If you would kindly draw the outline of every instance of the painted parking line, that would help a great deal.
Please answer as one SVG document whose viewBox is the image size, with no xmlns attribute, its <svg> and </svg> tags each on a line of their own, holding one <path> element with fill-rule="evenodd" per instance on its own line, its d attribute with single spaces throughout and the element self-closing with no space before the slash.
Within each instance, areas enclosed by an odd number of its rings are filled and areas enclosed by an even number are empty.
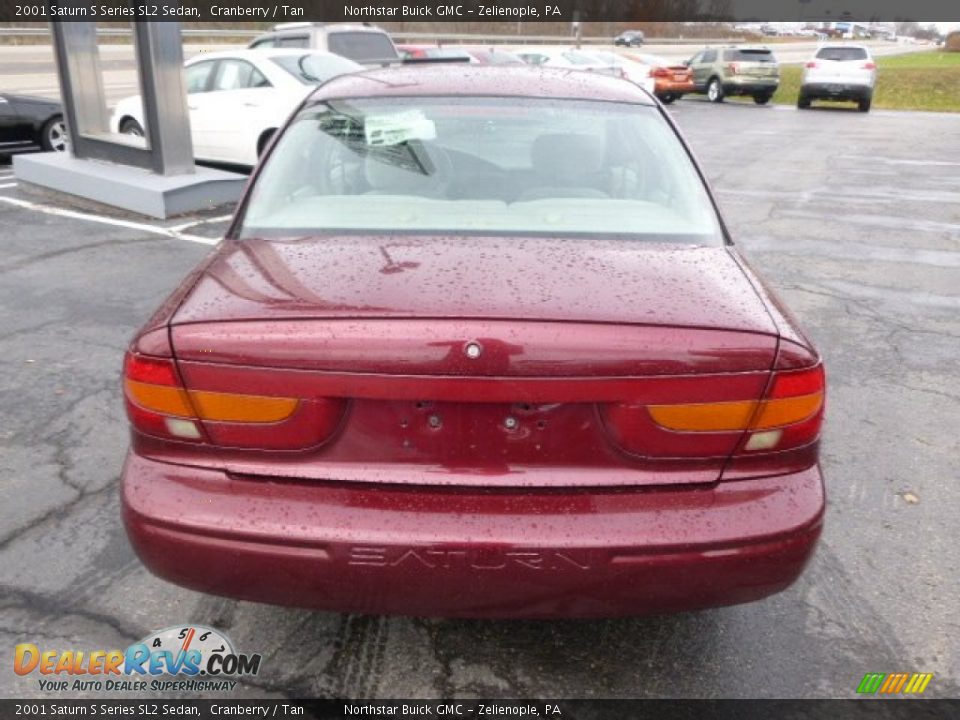
<svg viewBox="0 0 960 720">
<path fill-rule="evenodd" d="M 25 209 L 39 212 L 50 215 L 126 228 L 206 245 L 216 245 L 221 238 L 211 238 L 188 234 L 171 227 L 166 227 L 79 212 L 31 202 L 17 198 L 0 196 L 0 201 L 12 205 Z"/>
<path fill-rule="evenodd" d="M 10 183 L 0 184 L 0 189 L 3 189 L 17 187 L 18 183 L 14 182 L 15 183 Z"/>
<path fill-rule="evenodd" d="M 168 228 L 173 231 L 179 232 L 201 225 L 227 221 L 233 219 L 233 214 L 226 215 L 203 219 L 193 221 L 179 225 Z"/>
</svg>

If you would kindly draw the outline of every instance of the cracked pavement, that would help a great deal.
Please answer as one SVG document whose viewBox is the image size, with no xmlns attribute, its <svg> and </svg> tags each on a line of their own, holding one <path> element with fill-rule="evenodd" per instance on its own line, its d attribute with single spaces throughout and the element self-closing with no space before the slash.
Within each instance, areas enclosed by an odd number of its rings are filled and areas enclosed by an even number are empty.
<svg viewBox="0 0 960 720">
<path fill-rule="evenodd" d="M 960 126 L 955 115 L 782 109 L 727 103 L 719 107 L 689 98 L 670 108 L 715 186 L 731 230 L 754 264 L 786 300 L 825 355 L 829 377 L 828 416 L 823 455 L 829 502 L 824 538 L 809 570 L 791 590 L 759 603 L 698 613 L 611 621 L 505 622 L 349 616 L 272 607 L 200 595 L 154 578 L 142 568 L 127 543 L 120 523 L 117 481 L 127 441 L 118 383 L 122 352 L 131 334 L 209 248 L 162 235 L 38 213 L 0 201 L 0 398 L 4 411 L 0 434 L 0 648 L 7 658 L 0 673 L 0 694 L 5 697 L 43 697 L 35 677 L 18 678 L 8 662 L 16 642 L 32 642 L 58 649 L 120 649 L 159 628 L 192 621 L 223 629 L 241 651 L 264 653 L 261 675 L 226 697 L 851 697 L 864 672 L 933 671 L 928 697 L 960 696 L 957 510 L 960 506 L 960 392 L 957 388 L 960 337 Z"/>
</svg>

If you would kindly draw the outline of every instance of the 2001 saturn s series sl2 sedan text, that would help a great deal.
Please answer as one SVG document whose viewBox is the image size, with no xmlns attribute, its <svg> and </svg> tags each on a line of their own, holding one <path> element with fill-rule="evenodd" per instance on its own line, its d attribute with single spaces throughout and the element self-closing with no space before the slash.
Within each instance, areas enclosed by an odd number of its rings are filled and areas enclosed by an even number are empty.
<svg viewBox="0 0 960 720">
<path fill-rule="evenodd" d="M 123 510 L 127 531 L 143 563 L 160 576 L 194 589 L 243 599 L 352 612 L 481 617 L 597 617 L 672 611 L 751 601 L 785 589 L 799 576 L 820 535 L 825 502 L 817 449 L 824 402 L 824 372 L 817 352 L 730 242 L 701 174 L 664 111 L 646 92 L 625 80 L 563 70 L 455 66 L 374 70 L 333 79 L 304 101 L 253 177 L 226 238 L 168 299 L 132 342 L 124 367 L 125 396 L 134 433 L 123 477 Z"/>
</svg>

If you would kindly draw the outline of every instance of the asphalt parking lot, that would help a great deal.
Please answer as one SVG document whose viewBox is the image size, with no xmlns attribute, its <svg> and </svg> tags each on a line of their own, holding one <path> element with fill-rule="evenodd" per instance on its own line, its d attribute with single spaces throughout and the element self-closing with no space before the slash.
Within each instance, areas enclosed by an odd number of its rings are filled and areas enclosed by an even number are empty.
<svg viewBox="0 0 960 720">
<path fill-rule="evenodd" d="M 445 697 L 851 697 L 865 672 L 918 671 L 935 673 L 926 696 L 960 696 L 958 541 L 960 537 L 960 391 L 956 388 L 960 336 L 960 126 L 956 116 L 838 109 L 807 111 L 686 99 L 670 108 L 713 183 L 734 234 L 759 270 L 784 297 L 825 355 L 829 380 L 828 418 L 823 457 L 829 502 L 824 536 L 812 566 L 791 590 L 756 604 L 674 616 L 586 622 L 455 621 L 351 616 L 286 609 L 203 596 L 152 578 L 128 547 L 120 522 L 117 483 L 127 441 L 118 378 L 123 349 L 133 332 L 206 251 L 224 226 L 216 217 L 133 225 L 62 213 L 63 204 L 25 193 L 0 163 L 0 395 L 6 416 L 0 429 L 0 633 L 3 648 L 27 641 L 58 649 L 123 648 L 157 629 L 189 621 L 221 628 L 242 651 L 264 653 L 261 674 L 228 696 Z M 0 675 L 3 697 L 41 697 L 35 678 L 18 678 L 7 665 Z"/>
</svg>

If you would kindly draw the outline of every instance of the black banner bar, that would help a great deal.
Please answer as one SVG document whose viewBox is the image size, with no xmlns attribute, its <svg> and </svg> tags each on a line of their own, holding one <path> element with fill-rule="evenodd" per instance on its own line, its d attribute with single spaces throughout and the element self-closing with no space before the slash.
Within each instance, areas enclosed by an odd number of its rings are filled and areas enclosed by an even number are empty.
<svg viewBox="0 0 960 720">
<path fill-rule="evenodd" d="M 263 2 L 234 0 L 0 0 L 0 22 L 10 23 L 44 21 L 113 21 L 136 20 L 206 22 L 250 22 L 273 23 L 302 21 L 411 22 L 710 22 L 789 21 L 814 23 L 856 21 L 915 21 L 960 22 L 960 2 L 952 0 L 845 0 L 840 3 L 830 0 L 448 0 L 267 0 Z"/>
</svg>

